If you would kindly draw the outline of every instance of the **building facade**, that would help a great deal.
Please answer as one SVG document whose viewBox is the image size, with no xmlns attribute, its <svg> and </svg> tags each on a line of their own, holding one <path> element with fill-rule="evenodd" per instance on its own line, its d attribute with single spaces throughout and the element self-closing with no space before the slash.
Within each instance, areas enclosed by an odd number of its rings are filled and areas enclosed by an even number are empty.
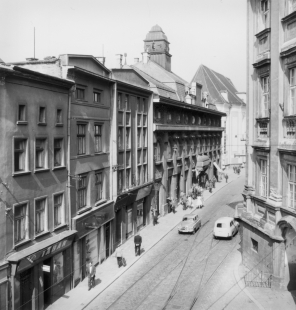
<svg viewBox="0 0 296 310">
<path fill-rule="evenodd" d="M 71 262 L 73 257 L 72 246 L 76 231 L 70 229 L 71 220 L 68 205 L 68 197 L 67 193 L 68 179 L 67 159 L 68 153 L 68 142 L 67 121 L 69 105 L 69 100 L 73 86 L 72 82 L 15 66 L 2 65 L 0 68 L 1 128 L 1 200 L 0 216 L 1 220 L 0 231 L 1 248 L 0 255 L 0 309 L 43 309 L 67 292 L 72 288 L 72 266 Z"/>
<path fill-rule="evenodd" d="M 226 116 L 222 118 L 222 125 L 225 129 L 222 135 L 222 154 L 223 152 L 222 166 L 238 165 L 246 162 L 245 146 L 246 136 L 246 107 L 245 94 L 237 91 L 237 90 L 231 80 L 223 75 L 201 64 L 192 80 L 192 82 L 202 83 L 203 101 L 204 105 L 214 103 L 218 111 L 224 112 Z"/>
<path fill-rule="evenodd" d="M 237 215 L 242 224 L 242 250 L 243 264 L 256 273 L 261 273 L 264 282 L 269 279 L 272 287 L 282 289 L 295 290 L 296 286 L 295 241 L 296 217 L 295 174 L 296 165 L 295 130 L 295 90 L 296 52 L 295 48 L 296 36 L 295 28 L 296 22 L 295 1 L 264 1 L 248 0 L 248 65 L 247 88 L 247 164 L 245 189 L 243 193 L 245 203 L 237 208 Z"/>
</svg>

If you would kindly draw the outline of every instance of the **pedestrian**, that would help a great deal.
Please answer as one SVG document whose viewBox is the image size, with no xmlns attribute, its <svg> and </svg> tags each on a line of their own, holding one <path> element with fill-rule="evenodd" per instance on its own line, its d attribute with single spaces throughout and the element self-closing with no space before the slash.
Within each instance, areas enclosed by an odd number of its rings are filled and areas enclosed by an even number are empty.
<svg viewBox="0 0 296 310">
<path fill-rule="evenodd" d="M 175 215 L 176 212 L 176 208 L 177 200 L 175 197 L 171 203 L 172 210 Z"/>
<path fill-rule="evenodd" d="M 233 166 L 233 171 L 235 174 L 235 166 Z"/>
<path fill-rule="evenodd" d="M 139 247 L 139 256 L 141 252 L 141 248 L 142 238 L 140 235 L 140 233 L 134 237 L 135 250 L 135 254 L 137 257 L 137 247 Z"/>
<path fill-rule="evenodd" d="M 212 179 L 213 187 L 214 189 L 215 187 L 215 183 L 216 185 L 217 180 L 215 176 L 213 176 L 213 181 Z"/>
<path fill-rule="evenodd" d="M 187 198 L 186 202 L 187 208 L 188 206 L 191 210 L 192 208 L 192 199 L 190 195 L 188 195 Z"/>
<path fill-rule="evenodd" d="M 239 176 L 240 172 L 240 168 L 237 169 L 237 173 Z"/>
<path fill-rule="evenodd" d="M 93 283 L 93 287 L 95 284 L 95 278 L 96 272 L 96 268 L 93 264 L 91 260 L 90 260 L 87 266 L 86 271 L 86 272 L 88 276 L 88 289 L 89 291 L 92 287 L 92 281 Z"/>
<path fill-rule="evenodd" d="M 209 183 L 208 180 L 206 180 L 205 187 L 206 191 L 209 187 Z"/>
<path fill-rule="evenodd" d="M 209 182 L 209 192 L 212 193 L 213 184 L 211 180 Z"/>
<path fill-rule="evenodd" d="M 228 175 L 226 173 L 225 176 L 226 183 L 228 183 Z"/>
<path fill-rule="evenodd" d="M 118 268 L 120 268 L 123 264 L 124 268 L 126 266 L 123 254 L 123 251 L 121 247 L 119 246 L 117 246 L 115 251 L 114 254 L 114 255 L 117 259 Z"/>
</svg>

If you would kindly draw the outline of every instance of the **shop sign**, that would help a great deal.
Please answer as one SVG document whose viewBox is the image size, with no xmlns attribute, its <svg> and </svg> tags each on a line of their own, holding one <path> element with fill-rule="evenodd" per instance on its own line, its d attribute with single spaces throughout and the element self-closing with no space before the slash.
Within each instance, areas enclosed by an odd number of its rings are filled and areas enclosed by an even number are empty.
<svg viewBox="0 0 296 310">
<path fill-rule="evenodd" d="M 81 237 L 91 232 L 92 230 L 97 229 L 106 223 L 114 218 L 114 215 L 113 204 L 109 204 L 109 205 L 103 208 L 98 210 L 83 218 L 75 220 L 74 224 L 76 228 L 75 228 L 78 232 L 78 236 Z"/>
<path fill-rule="evenodd" d="M 70 237 L 72 238 L 62 240 L 54 244 L 49 246 L 42 250 L 32 254 L 21 260 L 17 271 L 19 272 L 24 269 L 31 266 L 32 265 L 39 261 L 43 260 L 59 251 L 64 249 L 71 245 L 73 237 Z"/>
</svg>

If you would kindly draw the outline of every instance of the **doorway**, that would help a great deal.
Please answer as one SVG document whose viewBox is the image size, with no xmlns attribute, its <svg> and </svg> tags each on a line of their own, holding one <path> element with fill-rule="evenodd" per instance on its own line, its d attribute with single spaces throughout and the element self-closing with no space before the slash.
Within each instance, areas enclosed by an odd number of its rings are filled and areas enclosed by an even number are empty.
<svg viewBox="0 0 296 310">
<path fill-rule="evenodd" d="M 106 246 L 106 260 L 109 256 L 110 250 L 110 222 L 109 222 L 105 224 L 105 230 Z"/>
<path fill-rule="evenodd" d="M 43 290 L 44 302 L 44 309 L 46 309 L 51 303 L 51 266 L 52 258 L 49 258 L 45 260 L 44 259 L 42 268 L 43 272 L 43 279 L 44 283 L 43 287 L 44 291 Z"/>
<path fill-rule="evenodd" d="M 288 291 L 296 290 L 296 263 L 295 259 L 296 247 L 296 233 L 294 229 L 290 227 L 286 227 L 288 228 L 285 228 L 285 284 L 287 288 Z"/>
<path fill-rule="evenodd" d="M 116 227 L 116 238 L 115 240 L 116 246 L 121 244 L 122 232 L 121 233 L 122 228 L 122 224 L 121 226 L 122 220 L 122 208 L 120 208 L 116 213 L 116 220 L 115 218 L 116 224 L 115 223 Z"/>
<path fill-rule="evenodd" d="M 82 281 L 85 278 L 86 274 L 86 237 L 83 237 L 81 240 L 81 271 Z"/>
<path fill-rule="evenodd" d="M 32 300 L 34 287 L 33 282 L 33 268 L 30 268 L 20 274 L 20 287 L 21 295 L 20 302 L 21 306 L 20 309 L 23 310 L 31 310 L 32 308 Z"/>
</svg>

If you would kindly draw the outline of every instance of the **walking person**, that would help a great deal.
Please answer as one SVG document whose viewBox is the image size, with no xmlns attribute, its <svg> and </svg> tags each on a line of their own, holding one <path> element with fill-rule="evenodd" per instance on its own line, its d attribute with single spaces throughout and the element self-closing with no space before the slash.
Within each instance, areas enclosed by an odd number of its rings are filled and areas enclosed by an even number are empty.
<svg viewBox="0 0 296 310">
<path fill-rule="evenodd" d="M 238 176 L 240 173 L 240 168 L 238 167 L 237 172 Z"/>
<path fill-rule="evenodd" d="M 171 201 L 171 205 L 173 213 L 175 214 L 176 212 L 177 198 L 173 198 L 173 201 Z"/>
<path fill-rule="evenodd" d="M 86 271 L 86 272 L 88 276 L 88 290 L 90 290 L 93 286 L 94 288 L 95 282 L 96 268 L 93 264 L 91 260 L 90 260 L 87 266 Z"/>
<path fill-rule="evenodd" d="M 121 247 L 119 246 L 117 246 L 116 251 L 115 249 L 114 255 L 117 259 L 118 268 L 121 268 L 119 267 L 124 266 L 124 268 L 126 264 L 125 263 L 124 257 L 123 255 L 123 251 Z"/>
<path fill-rule="evenodd" d="M 228 183 L 228 175 L 226 173 L 225 176 L 226 183 Z"/>
<path fill-rule="evenodd" d="M 213 184 L 211 180 L 209 182 L 209 192 L 212 193 Z"/>
<path fill-rule="evenodd" d="M 136 257 L 139 253 L 140 256 L 141 250 L 142 236 L 141 238 L 140 234 L 140 233 L 134 237 L 135 251 L 135 255 Z"/>
<path fill-rule="evenodd" d="M 205 187 L 205 188 L 207 191 L 209 187 L 209 183 L 208 180 L 206 180 Z"/>
<path fill-rule="evenodd" d="M 217 180 L 215 176 L 214 175 L 212 180 L 213 186 L 214 189 L 215 187 L 215 183 L 216 185 Z"/>
</svg>

